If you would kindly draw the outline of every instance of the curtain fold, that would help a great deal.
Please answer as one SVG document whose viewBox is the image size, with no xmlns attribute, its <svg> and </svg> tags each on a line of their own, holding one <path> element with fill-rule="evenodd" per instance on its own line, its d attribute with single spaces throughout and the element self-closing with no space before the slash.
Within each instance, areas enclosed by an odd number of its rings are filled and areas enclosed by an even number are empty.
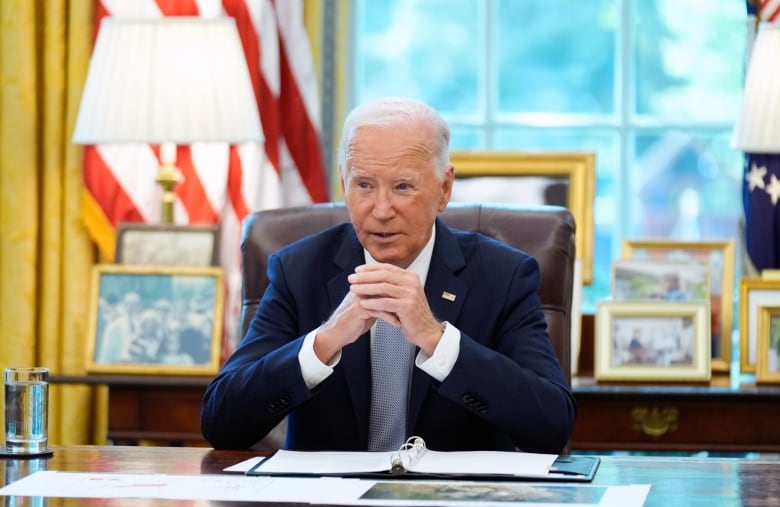
<svg viewBox="0 0 780 507">
<path fill-rule="evenodd" d="M 81 149 L 69 142 L 87 67 L 92 33 L 92 3 L 64 0 L 0 2 L 0 171 L 0 355 L 0 367 L 31 365 L 48 366 L 54 375 L 83 375 L 90 274 L 95 258 L 95 250 L 80 220 L 81 178 Z M 98 389 L 76 385 L 52 385 L 50 391 L 49 433 L 51 444 L 94 443 L 105 434 L 105 394 Z"/>
<path fill-rule="evenodd" d="M 90 292 L 90 272 L 99 255 L 82 222 L 81 207 L 85 195 L 82 177 L 82 149 L 70 142 L 90 56 L 95 4 L 91 1 L 47 0 L 40 1 L 4 0 L 0 3 L 0 367 L 35 365 L 48 366 L 53 375 L 84 376 Z M 342 28 L 348 24 L 347 0 L 306 0 L 306 17 L 320 83 L 326 74 L 335 86 L 323 91 L 322 102 L 328 102 L 332 114 L 322 128 L 330 130 L 341 122 L 344 115 L 344 73 L 347 51 Z M 55 384 L 50 389 L 49 431 L 51 444 L 104 444 L 107 430 L 107 389 L 75 384 Z M 331 186 L 338 189 L 338 175 L 331 164 Z M 323 40 L 329 45 L 328 53 L 323 55 Z M 336 143 L 337 128 L 328 139 Z M 0 412 L 5 401 L 0 396 Z"/>
</svg>

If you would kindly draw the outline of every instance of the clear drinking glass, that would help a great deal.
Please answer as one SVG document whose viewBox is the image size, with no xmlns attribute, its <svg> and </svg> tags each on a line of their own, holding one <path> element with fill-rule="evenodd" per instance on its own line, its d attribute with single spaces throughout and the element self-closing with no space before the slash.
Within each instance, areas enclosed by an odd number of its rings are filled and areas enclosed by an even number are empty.
<svg viewBox="0 0 780 507">
<path fill-rule="evenodd" d="M 5 453 L 23 455 L 48 453 L 48 386 L 49 372 L 47 368 L 39 367 L 5 368 Z"/>
</svg>

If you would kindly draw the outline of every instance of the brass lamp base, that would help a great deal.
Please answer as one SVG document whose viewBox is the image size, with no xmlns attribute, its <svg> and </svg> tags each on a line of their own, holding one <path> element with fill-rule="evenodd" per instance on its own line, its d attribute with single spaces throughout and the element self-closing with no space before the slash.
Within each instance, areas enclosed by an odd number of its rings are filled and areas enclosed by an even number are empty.
<svg viewBox="0 0 780 507">
<path fill-rule="evenodd" d="M 161 223 L 166 224 L 172 224 L 174 221 L 174 209 L 175 195 L 173 190 L 177 184 L 184 180 L 181 172 L 173 163 L 165 163 L 160 166 L 161 167 L 154 181 L 159 184 L 163 190 L 161 208 Z"/>
</svg>

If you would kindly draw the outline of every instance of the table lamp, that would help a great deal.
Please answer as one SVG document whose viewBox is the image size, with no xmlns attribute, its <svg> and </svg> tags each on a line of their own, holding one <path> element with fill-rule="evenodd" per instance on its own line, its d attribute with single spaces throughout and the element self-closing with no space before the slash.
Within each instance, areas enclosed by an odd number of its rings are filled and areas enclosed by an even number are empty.
<svg viewBox="0 0 780 507">
<path fill-rule="evenodd" d="M 234 18 L 166 17 L 151 19 L 130 19 L 106 17 L 101 23 L 91 59 L 72 141 L 77 144 L 136 143 L 159 144 L 161 165 L 155 181 L 163 188 L 161 222 L 173 223 L 174 188 L 181 179 L 181 173 L 176 166 L 176 145 L 198 142 L 223 142 L 227 143 L 260 142 L 262 137 L 257 105 Z"/>
<path fill-rule="evenodd" d="M 780 238 L 780 216 L 777 211 L 780 198 L 780 23 L 760 23 L 750 56 L 744 86 L 741 109 L 733 132 L 732 145 L 746 153 L 746 169 L 743 184 L 743 203 L 745 214 L 745 236 L 747 251 L 754 266 L 758 271 L 780 268 L 780 249 L 775 238 Z"/>
</svg>

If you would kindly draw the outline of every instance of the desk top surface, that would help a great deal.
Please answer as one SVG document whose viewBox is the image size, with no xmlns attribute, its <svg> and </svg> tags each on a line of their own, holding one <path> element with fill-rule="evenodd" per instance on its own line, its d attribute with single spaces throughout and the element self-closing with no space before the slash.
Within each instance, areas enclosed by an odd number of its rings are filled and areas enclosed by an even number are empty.
<svg viewBox="0 0 780 507">
<path fill-rule="evenodd" d="M 640 457 L 604 456 L 593 484 L 602 485 L 651 484 L 651 489 L 646 502 L 646 507 L 677 505 L 739 505 L 762 506 L 777 505 L 780 497 L 780 460 L 761 459 L 663 457 Z M 54 456 L 45 460 L 16 460 L 0 459 L 0 468 L 5 485 L 37 470 L 143 473 L 208 474 L 221 473 L 224 468 L 257 455 L 256 451 L 216 451 L 208 448 L 105 446 L 56 446 Z M 148 505 L 148 500 L 140 499 L 108 499 L 104 501 L 91 499 L 89 506 L 116 505 L 139 506 Z M 165 506 L 200 505 L 245 505 L 241 503 L 198 501 L 187 502 L 155 500 L 155 505 Z"/>
</svg>

